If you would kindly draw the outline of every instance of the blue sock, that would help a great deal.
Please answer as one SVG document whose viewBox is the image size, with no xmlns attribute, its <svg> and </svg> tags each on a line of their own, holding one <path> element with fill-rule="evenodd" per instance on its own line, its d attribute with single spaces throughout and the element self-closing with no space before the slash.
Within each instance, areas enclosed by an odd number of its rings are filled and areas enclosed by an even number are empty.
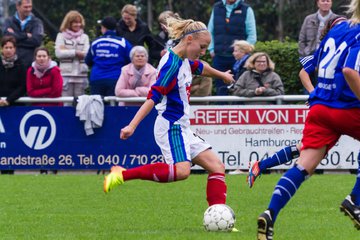
<svg viewBox="0 0 360 240">
<path fill-rule="evenodd" d="M 354 203 L 358 206 L 360 206 L 360 153 L 359 151 L 357 162 L 358 160 L 358 165 L 357 176 L 356 181 L 351 193 L 351 197 Z"/>
<path fill-rule="evenodd" d="M 295 158 L 298 158 L 299 156 L 299 152 L 295 144 L 291 146 L 288 146 L 275 153 L 275 154 L 268 158 L 259 162 L 259 167 L 261 172 L 262 172 L 269 168 L 280 165 L 289 161 Z"/>
<path fill-rule="evenodd" d="M 281 209 L 282 209 L 295 193 L 305 179 L 308 174 L 304 168 L 296 164 L 295 166 L 288 170 L 281 178 L 278 183 L 275 187 L 270 203 L 268 208 L 271 213 L 273 221 L 275 222 L 277 216 Z"/>
</svg>

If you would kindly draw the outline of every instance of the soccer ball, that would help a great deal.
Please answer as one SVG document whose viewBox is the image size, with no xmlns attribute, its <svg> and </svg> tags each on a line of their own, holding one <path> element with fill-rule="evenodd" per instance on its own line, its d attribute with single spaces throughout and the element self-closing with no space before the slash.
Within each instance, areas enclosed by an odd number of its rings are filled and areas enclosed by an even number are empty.
<svg viewBox="0 0 360 240">
<path fill-rule="evenodd" d="M 230 232 L 234 227 L 236 221 L 234 211 L 228 206 L 224 204 L 216 204 L 211 206 L 205 211 L 204 215 L 203 224 L 205 228 L 205 230 L 210 231 L 216 232 L 217 231 L 225 231 Z"/>
</svg>

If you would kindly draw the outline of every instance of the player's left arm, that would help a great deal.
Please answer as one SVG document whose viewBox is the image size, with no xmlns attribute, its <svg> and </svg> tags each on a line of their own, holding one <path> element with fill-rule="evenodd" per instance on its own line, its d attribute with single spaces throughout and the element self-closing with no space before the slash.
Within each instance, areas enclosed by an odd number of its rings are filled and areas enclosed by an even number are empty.
<svg viewBox="0 0 360 240">
<path fill-rule="evenodd" d="M 311 81 L 309 74 L 306 72 L 304 68 L 302 68 L 299 73 L 299 77 L 301 81 L 302 84 L 306 90 L 310 93 L 314 90 L 314 87 Z"/>
<path fill-rule="evenodd" d="M 155 104 L 153 100 L 151 99 L 147 99 L 137 112 L 136 114 L 130 123 L 125 127 L 121 129 L 120 138 L 125 140 L 126 139 L 133 135 L 134 132 L 137 127 L 143 119 L 147 116 L 154 106 Z"/>
<path fill-rule="evenodd" d="M 301 57 L 300 62 L 303 67 L 300 71 L 299 73 L 299 77 L 302 84 L 305 89 L 310 93 L 315 89 L 315 88 L 311 81 L 310 74 L 315 72 L 316 71 L 317 61 L 319 53 L 319 50 L 318 50 L 313 54 L 315 55 L 310 55 L 302 58 Z"/>
<path fill-rule="evenodd" d="M 349 67 L 345 67 L 342 71 L 347 82 L 350 88 L 359 100 L 360 100 L 360 77 L 359 72 Z"/>
<path fill-rule="evenodd" d="M 359 100 L 360 100 L 360 78 L 359 71 L 360 63 L 359 65 L 360 55 L 360 44 L 356 45 L 350 49 L 349 53 L 347 56 L 342 72 L 350 88 Z"/>
<path fill-rule="evenodd" d="M 214 68 L 213 68 L 209 65 L 204 64 L 203 67 L 203 69 L 201 75 L 205 76 L 210 77 L 221 79 L 227 84 L 231 84 L 235 82 L 234 77 L 233 79 L 233 74 L 231 74 L 231 70 L 229 70 L 225 72 L 220 71 Z"/>
</svg>

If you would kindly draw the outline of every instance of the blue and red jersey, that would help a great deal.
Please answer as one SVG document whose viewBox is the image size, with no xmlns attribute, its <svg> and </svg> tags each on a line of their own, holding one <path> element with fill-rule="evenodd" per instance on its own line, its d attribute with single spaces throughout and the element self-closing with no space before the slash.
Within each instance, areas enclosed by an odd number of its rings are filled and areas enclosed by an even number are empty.
<svg viewBox="0 0 360 240">
<path fill-rule="evenodd" d="M 151 99 L 155 102 L 158 113 L 160 115 L 172 123 L 178 123 L 184 126 L 190 126 L 189 118 L 190 108 L 189 103 L 190 91 L 192 80 L 192 74 L 199 75 L 203 72 L 203 65 L 199 60 L 192 61 L 188 59 L 182 59 L 170 49 L 162 58 L 159 64 L 157 80 L 151 88 L 147 98 Z"/>
<path fill-rule="evenodd" d="M 360 24 L 352 25 L 348 22 L 343 22 L 332 28 L 322 41 L 318 49 L 313 56 L 305 57 L 301 61 L 306 72 L 311 73 L 317 68 L 318 73 L 317 78 L 318 83 L 315 89 L 309 96 L 309 102 L 310 106 L 317 104 L 322 104 L 334 108 L 347 108 L 360 107 L 360 102 L 352 92 L 347 83 L 343 75 L 342 70 L 345 66 L 353 68 L 355 67 L 357 60 L 353 49 L 358 47 L 357 43 L 360 38 Z"/>
</svg>

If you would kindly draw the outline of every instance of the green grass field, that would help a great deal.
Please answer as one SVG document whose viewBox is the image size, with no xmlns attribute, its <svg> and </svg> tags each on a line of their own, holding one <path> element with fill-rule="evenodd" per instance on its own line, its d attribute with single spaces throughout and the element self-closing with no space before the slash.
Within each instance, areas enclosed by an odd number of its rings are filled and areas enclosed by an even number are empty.
<svg viewBox="0 0 360 240">
<path fill-rule="evenodd" d="M 263 175 L 256 183 L 253 189 L 249 189 L 246 184 L 244 175 L 227 176 L 228 192 L 228 203 L 236 212 L 238 233 L 208 233 L 203 230 L 202 221 L 203 213 L 208 206 L 205 200 L 206 174 L 194 174 L 186 181 L 168 184 L 160 184 L 143 181 L 131 181 L 106 195 L 102 191 L 102 184 L 103 176 L 93 175 L 26 175 L 0 176 L 0 239 L 157 239 L 256 239 L 256 218 L 267 207 L 273 188 L 280 176 L 279 174 Z M 351 221 L 340 213 L 339 205 L 344 198 L 351 190 L 355 179 L 355 175 L 316 175 L 305 182 L 296 195 L 281 213 L 275 226 L 275 240 L 286 239 L 312 239 L 334 239 L 348 240 L 359 239 L 360 232 L 355 229 Z"/>
</svg>

